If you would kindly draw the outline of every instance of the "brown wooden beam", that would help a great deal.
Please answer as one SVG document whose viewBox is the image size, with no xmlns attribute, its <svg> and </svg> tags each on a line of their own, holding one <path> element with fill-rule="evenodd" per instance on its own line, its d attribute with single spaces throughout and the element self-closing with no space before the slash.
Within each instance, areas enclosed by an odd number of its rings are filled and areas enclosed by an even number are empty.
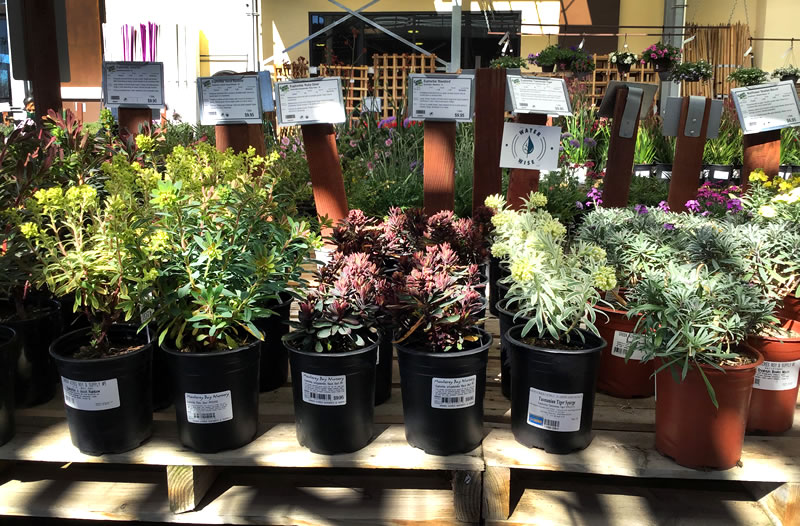
<svg viewBox="0 0 800 526">
<path fill-rule="evenodd" d="M 348 215 L 348 205 L 344 185 L 341 166 L 336 145 L 335 131 L 332 124 L 312 124 L 301 126 L 305 149 L 309 167 L 314 197 L 318 216 L 328 218 L 335 224 Z"/>
<path fill-rule="evenodd" d="M 499 166 L 505 115 L 506 70 L 502 68 L 481 68 L 476 71 L 474 134 L 473 206 L 473 211 L 484 204 L 485 198 L 489 195 L 502 193 L 502 170 Z"/>
<path fill-rule="evenodd" d="M 456 121 L 425 121 L 424 126 L 424 150 L 423 169 L 424 209 L 427 214 L 431 215 L 442 210 L 454 210 L 455 180 L 455 161 Z"/>
<path fill-rule="evenodd" d="M 37 120 L 42 120 L 47 114 L 50 109 L 58 113 L 62 110 L 59 61 L 54 4 L 52 0 L 23 0 L 22 9 L 28 77 L 31 83 Z"/>
<path fill-rule="evenodd" d="M 668 203 L 671 210 L 677 212 L 686 211 L 686 202 L 696 198 L 702 166 L 703 154 L 706 141 L 709 115 L 712 101 L 707 98 L 705 102 L 704 114 L 699 136 L 695 137 L 689 137 L 685 135 L 685 130 L 689 105 L 689 97 L 683 97 L 673 165 L 673 169 L 669 187 Z"/>
<path fill-rule="evenodd" d="M 236 153 L 246 152 L 250 146 L 254 147 L 257 155 L 265 155 L 265 144 L 263 130 L 261 124 L 226 124 L 215 126 L 216 147 L 218 151 L 224 151 L 229 147 Z"/>
<path fill-rule="evenodd" d="M 626 207 L 628 203 L 631 182 L 633 177 L 632 168 L 639 123 L 638 112 L 641 108 L 637 108 L 637 117 L 635 121 L 632 137 L 628 138 L 619 136 L 629 92 L 627 87 L 623 86 L 617 89 L 613 117 L 603 190 L 603 207 Z"/>
</svg>

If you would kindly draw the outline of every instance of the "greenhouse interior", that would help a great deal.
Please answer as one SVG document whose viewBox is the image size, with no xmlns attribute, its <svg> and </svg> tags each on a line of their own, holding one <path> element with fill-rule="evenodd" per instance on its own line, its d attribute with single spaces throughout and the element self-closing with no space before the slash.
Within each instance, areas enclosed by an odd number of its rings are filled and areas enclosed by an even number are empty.
<svg viewBox="0 0 800 526">
<path fill-rule="evenodd" d="M 270 525 L 800 526 L 800 142 L 800 2 L 796 0 L 136 0 L 0 0 L 0 525 L 52 526 L 201 524 Z"/>
</svg>

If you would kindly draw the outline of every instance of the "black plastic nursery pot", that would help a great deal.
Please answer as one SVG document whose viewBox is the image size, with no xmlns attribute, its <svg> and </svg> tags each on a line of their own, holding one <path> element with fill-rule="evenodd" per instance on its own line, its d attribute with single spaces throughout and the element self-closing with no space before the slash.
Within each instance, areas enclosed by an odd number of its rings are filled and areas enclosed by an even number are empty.
<svg viewBox="0 0 800 526">
<path fill-rule="evenodd" d="M 289 346 L 297 438 L 300 444 L 318 454 L 334 454 L 354 452 L 366 446 L 373 436 L 374 401 L 376 363 L 379 345 L 377 341 L 361 349 L 344 353 L 319 353 L 302 351 Z"/>
<path fill-rule="evenodd" d="M 497 316 L 498 314 L 496 307 L 499 297 L 497 287 L 497 282 L 500 278 L 500 259 L 491 255 L 488 266 L 489 286 L 489 309 L 491 314 Z"/>
<path fill-rule="evenodd" d="M 734 169 L 733 165 L 706 164 L 702 166 L 702 171 L 701 173 L 706 181 L 713 182 L 729 182 L 733 180 L 734 176 Z"/>
<path fill-rule="evenodd" d="M 391 331 L 386 330 L 381 332 L 376 360 L 375 383 L 375 406 L 380 405 L 391 399 L 392 383 L 393 347 Z"/>
<path fill-rule="evenodd" d="M 13 438 L 15 431 L 14 408 L 14 369 L 15 361 L 19 351 L 19 340 L 13 329 L 0 325 L 0 445 L 4 444 Z"/>
<path fill-rule="evenodd" d="M 590 443 L 596 384 L 601 353 L 606 344 L 604 340 L 588 332 L 577 329 L 571 340 L 581 342 L 578 330 L 584 335 L 583 348 L 576 350 L 563 350 L 542 348 L 525 343 L 521 335 L 524 323 L 511 328 L 506 335 L 513 356 L 511 411 L 512 431 L 516 440 L 525 446 L 543 449 L 549 453 L 562 454 L 586 448 Z"/>
<path fill-rule="evenodd" d="M 24 305 L 31 313 L 30 317 L 22 320 L 12 316 L 1 322 L 16 332 L 20 342 L 19 354 L 16 360 L 15 383 L 15 402 L 17 407 L 28 407 L 44 403 L 52 399 L 55 393 L 56 378 L 55 371 L 49 352 L 50 344 L 62 334 L 61 304 L 57 301 L 41 298 L 33 298 Z M 7 315 L 14 312 L 13 303 L 4 300 L 0 305 L 0 311 Z"/>
<path fill-rule="evenodd" d="M 173 346 L 162 345 L 162 349 L 166 352 L 173 381 L 173 392 L 179 439 L 183 445 L 199 452 L 214 452 L 238 448 L 252 441 L 257 433 L 258 417 L 260 358 L 262 341 L 257 340 L 249 344 L 232 350 L 200 353 L 178 351 Z"/>
<path fill-rule="evenodd" d="M 458 352 L 432 353 L 415 349 L 402 344 L 396 344 L 401 378 L 401 387 L 406 437 L 409 444 L 430 454 L 443 455 L 467 453 L 479 446 L 484 436 L 483 425 L 483 408 L 488 350 L 492 342 L 492 336 L 481 330 L 480 339 L 475 348 Z"/>
<path fill-rule="evenodd" d="M 498 317 L 501 339 L 501 390 L 504 397 L 511 400 L 512 362 L 512 356 L 506 334 L 514 325 L 520 323 L 524 324 L 528 322 L 530 318 L 524 316 L 515 318 L 518 310 L 510 307 L 504 298 L 498 304 Z"/>
<path fill-rule="evenodd" d="M 52 343 L 50 350 L 60 376 L 64 395 L 64 404 L 72 443 L 83 453 L 93 455 L 124 452 L 135 448 L 151 436 L 153 415 L 151 375 L 153 354 L 153 345 L 145 334 L 137 333 L 136 325 L 114 325 L 109 331 L 109 339 L 113 346 L 138 347 L 133 351 L 108 358 L 92 359 L 74 358 L 75 352 L 90 342 L 92 337 L 90 328 L 79 329 L 65 334 Z"/>
<path fill-rule="evenodd" d="M 282 340 L 283 336 L 289 332 L 289 325 L 290 311 L 293 298 L 288 293 L 281 293 L 279 299 L 266 306 L 277 314 L 266 318 L 255 319 L 254 324 L 262 332 L 264 339 L 261 347 L 260 376 L 260 392 L 266 392 L 274 390 L 282 386 L 286 383 L 288 375 L 288 351 Z"/>
</svg>

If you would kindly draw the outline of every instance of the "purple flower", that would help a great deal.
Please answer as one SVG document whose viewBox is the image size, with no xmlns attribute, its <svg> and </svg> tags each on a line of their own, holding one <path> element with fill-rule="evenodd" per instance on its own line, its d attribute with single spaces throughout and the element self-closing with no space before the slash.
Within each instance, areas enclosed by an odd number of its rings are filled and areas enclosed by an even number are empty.
<svg viewBox="0 0 800 526">
<path fill-rule="evenodd" d="M 701 213 L 701 216 L 706 217 L 710 215 L 712 213 L 709 211 L 705 211 Z"/>
<path fill-rule="evenodd" d="M 642 204 L 638 204 L 634 206 L 634 209 L 637 214 L 643 215 L 648 213 L 648 210 L 646 206 Z"/>
<path fill-rule="evenodd" d="M 658 205 L 658 208 L 663 211 L 668 212 L 670 211 L 670 208 L 667 201 L 662 200 Z"/>
<path fill-rule="evenodd" d="M 288 146 L 290 144 L 290 140 L 288 136 L 285 136 L 281 138 L 281 142 L 284 146 Z"/>
<path fill-rule="evenodd" d="M 592 187 L 588 193 L 586 194 L 587 198 L 594 200 L 600 199 L 602 196 L 602 192 L 598 188 Z"/>
<path fill-rule="evenodd" d="M 580 147 L 580 142 L 574 139 L 572 139 L 569 141 L 569 145 L 576 148 Z"/>
<path fill-rule="evenodd" d="M 416 161 L 412 161 L 409 166 L 409 169 L 412 171 L 414 171 L 418 165 L 418 162 Z"/>
<path fill-rule="evenodd" d="M 385 146 L 390 147 L 393 143 L 393 142 L 391 138 L 389 138 L 385 140 Z"/>
<path fill-rule="evenodd" d="M 671 231 L 675 229 L 675 225 L 671 223 L 664 223 L 663 226 L 664 229 L 667 230 Z"/>
<path fill-rule="evenodd" d="M 561 134 L 561 139 L 567 139 L 572 138 L 572 134 L 568 132 L 566 132 Z"/>
<path fill-rule="evenodd" d="M 580 201 L 576 201 L 575 206 L 576 204 L 576 208 L 577 208 L 580 210 L 584 209 L 584 204 Z"/>
<path fill-rule="evenodd" d="M 386 127 L 390 127 L 391 123 L 395 122 L 396 118 L 395 116 L 390 116 L 390 117 L 383 119 L 378 123 L 378 127 L 381 128 Z"/>
<path fill-rule="evenodd" d="M 597 143 L 594 139 L 589 137 L 585 137 L 583 141 L 585 145 L 586 145 L 589 147 L 595 147 Z"/>
<path fill-rule="evenodd" d="M 692 212 L 699 212 L 701 208 L 699 202 L 696 200 L 688 200 L 685 205 L 688 210 Z"/>
<path fill-rule="evenodd" d="M 742 209 L 741 201 L 738 199 L 730 199 L 727 204 L 727 209 L 730 210 L 735 213 L 741 211 Z"/>
</svg>

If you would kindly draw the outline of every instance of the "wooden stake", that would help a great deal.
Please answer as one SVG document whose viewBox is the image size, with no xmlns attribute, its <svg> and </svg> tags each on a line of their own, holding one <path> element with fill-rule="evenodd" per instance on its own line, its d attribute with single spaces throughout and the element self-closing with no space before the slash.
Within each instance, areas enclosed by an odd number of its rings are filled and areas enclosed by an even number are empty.
<svg viewBox="0 0 800 526">
<path fill-rule="evenodd" d="M 215 480 L 219 472 L 219 468 L 211 466 L 167 466 L 167 485 L 170 510 L 174 513 L 182 513 L 195 510 Z"/>
<path fill-rule="evenodd" d="M 682 105 L 676 144 L 672 175 L 670 181 L 668 203 L 671 210 L 675 212 L 686 211 L 686 202 L 696 198 L 702 164 L 704 148 L 706 140 L 708 121 L 712 99 L 706 99 L 703 119 L 699 135 L 695 137 L 688 137 L 684 134 L 689 106 L 689 97 L 683 97 Z"/>
<path fill-rule="evenodd" d="M 628 88 L 623 86 L 617 89 L 607 162 L 603 193 L 603 207 L 627 207 L 631 181 L 633 176 L 632 170 L 639 123 L 638 112 L 631 138 L 620 137 L 620 130 L 628 97 Z"/>
<path fill-rule="evenodd" d="M 250 146 L 254 147 L 257 155 L 265 155 L 265 144 L 263 130 L 261 124 L 226 124 L 215 126 L 216 147 L 218 151 L 222 152 L 230 147 L 236 153 L 246 152 Z"/>
<path fill-rule="evenodd" d="M 540 170 L 531 170 L 519 168 L 515 168 L 510 171 L 509 184 L 507 194 L 507 201 L 510 207 L 517 210 L 523 206 L 523 198 L 527 197 L 530 193 L 538 190 L 540 173 Z M 523 124 L 540 125 L 547 125 L 547 116 L 543 114 L 527 114 L 523 113 L 516 116 L 516 121 Z"/>
<path fill-rule="evenodd" d="M 758 133 L 743 135 L 743 167 L 741 173 L 741 185 L 744 187 L 748 186 L 750 173 L 758 168 L 763 169 L 767 176 L 771 179 L 779 174 L 781 136 L 780 130 L 774 130 Z"/>
<path fill-rule="evenodd" d="M 483 475 L 483 518 L 487 520 L 507 520 L 511 514 L 510 500 L 511 486 L 511 475 L 510 468 L 504 467 L 499 467 L 487 465 Z"/>
<path fill-rule="evenodd" d="M 475 90 L 474 145 L 473 198 L 473 211 L 484 204 L 485 198 L 489 195 L 502 193 L 502 170 L 499 165 L 505 112 L 506 69 L 486 68 L 481 68 L 476 71 Z"/>
<path fill-rule="evenodd" d="M 152 119 L 152 110 L 149 108 L 130 108 L 120 107 L 118 112 L 119 130 L 120 137 L 127 133 L 134 136 L 138 135 L 140 125 L 151 125 Z"/>
<path fill-rule="evenodd" d="M 478 524 L 481 519 L 482 489 L 482 477 L 483 473 L 480 471 L 454 471 L 452 474 L 452 487 L 454 495 L 454 506 L 457 520 L 462 522 Z"/>
<path fill-rule="evenodd" d="M 318 216 L 328 218 L 335 224 L 347 216 L 348 208 L 340 162 L 336 143 L 334 126 L 330 124 L 312 124 L 301 126 L 305 149 L 308 162 L 315 202 Z"/>
<path fill-rule="evenodd" d="M 425 121 L 424 126 L 424 163 L 423 167 L 424 209 L 427 214 L 431 215 L 442 210 L 454 210 L 455 178 L 455 159 L 456 121 Z"/>
</svg>

